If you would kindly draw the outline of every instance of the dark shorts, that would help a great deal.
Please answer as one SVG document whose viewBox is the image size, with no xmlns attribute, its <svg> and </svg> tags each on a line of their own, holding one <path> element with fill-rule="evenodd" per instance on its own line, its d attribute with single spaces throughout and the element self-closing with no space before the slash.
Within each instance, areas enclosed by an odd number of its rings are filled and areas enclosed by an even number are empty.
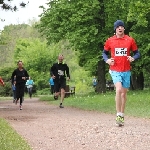
<svg viewBox="0 0 150 150">
<path fill-rule="evenodd" d="M 66 87 L 66 80 L 65 79 L 60 81 L 55 80 L 54 85 L 54 91 L 56 92 L 60 92 L 60 89 L 65 89 Z"/>
</svg>

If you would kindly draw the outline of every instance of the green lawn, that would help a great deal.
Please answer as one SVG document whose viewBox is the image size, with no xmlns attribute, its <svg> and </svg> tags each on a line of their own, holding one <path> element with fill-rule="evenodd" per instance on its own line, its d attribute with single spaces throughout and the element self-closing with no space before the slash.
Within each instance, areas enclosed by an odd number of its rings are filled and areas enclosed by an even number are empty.
<svg viewBox="0 0 150 150">
<path fill-rule="evenodd" d="M 74 97 L 65 98 L 64 105 L 78 108 L 86 110 L 93 110 L 102 112 L 106 113 L 110 113 L 112 114 L 116 113 L 115 108 L 115 102 L 114 98 L 115 96 L 115 92 L 108 92 L 105 94 L 98 94 L 92 93 L 88 95 L 84 95 L 84 96 L 77 95 Z M 125 113 L 126 115 L 139 117 L 150 118 L 150 91 L 148 90 L 144 90 L 146 91 L 129 91 L 128 93 L 126 106 Z M 50 104 L 59 105 L 59 100 L 55 101 L 57 100 L 54 101 L 52 96 L 40 96 L 40 100 L 47 101 L 49 101 Z"/>
<path fill-rule="evenodd" d="M 29 146 L 25 140 L 16 133 L 5 120 L 0 118 L 0 150 L 31 150 L 30 146 Z"/>
<path fill-rule="evenodd" d="M 0 97 L 0 101 L 8 100 L 12 100 L 14 98 L 10 97 Z"/>
</svg>

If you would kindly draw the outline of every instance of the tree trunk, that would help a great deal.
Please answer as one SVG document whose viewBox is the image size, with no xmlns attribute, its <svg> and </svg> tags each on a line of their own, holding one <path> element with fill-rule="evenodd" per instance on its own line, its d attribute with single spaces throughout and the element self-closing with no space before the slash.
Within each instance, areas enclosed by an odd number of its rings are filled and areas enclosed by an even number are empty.
<svg viewBox="0 0 150 150">
<path fill-rule="evenodd" d="M 105 62 L 102 60 L 101 59 L 98 63 L 98 71 L 97 69 L 98 77 L 98 82 L 96 88 L 96 92 L 101 93 L 106 93 L 106 87 L 105 72 Z"/>
<path fill-rule="evenodd" d="M 144 77 L 143 72 L 141 72 L 137 74 L 136 73 L 132 73 L 131 78 L 131 85 L 130 89 L 133 90 L 143 90 L 144 88 Z"/>
<path fill-rule="evenodd" d="M 131 83 L 130 86 L 130 90 L 134 90 L 137 89 L 136 74 L 134 73 L 132 73 L 131 76 L 131 81 L 130 79 Z"/>
<path fill-rule="evenodd" d="M 144 88 L 144 77 L 143 72 L 140 72 L 137 76 L 137 87 L 139 90 L 143 90 Z"/>
</svg>

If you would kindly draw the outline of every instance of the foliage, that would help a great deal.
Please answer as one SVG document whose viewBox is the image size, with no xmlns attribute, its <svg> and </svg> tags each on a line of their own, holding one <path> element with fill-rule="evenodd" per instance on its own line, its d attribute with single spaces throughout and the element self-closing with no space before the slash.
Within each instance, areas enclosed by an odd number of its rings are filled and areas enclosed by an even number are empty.
<svg viewBox="0 0 150 150">
<path fill-rule="evenodd" d="M 135 65 L 138 70 L 139 72 L 139 69 L 144 71 L 145 72 L 149 72 L 150 74 L 150 63 L 149 65 L 150 57 L 149 59 L 150 51 L 150 41 L 149 37 L 150 35 L 149 31 L 150 23 L 150 16 L 149 18 L 150 12 L 149 14 L 150 8 L 150 4 L 148 3 L 144 3 L 143 1 L 139 1 L 135 3 L 132 1 L 131 0 L 130 11 L 128 15 L 128 20 L 134 22 L 134 26 L 132 26 L 130 34 L 132 36 L 135 38 L 138 44 L 140 52 L 141 52 L 141 58 L 137 64 Z M 136 71 L 138 71 L 137 70 L 133 70 Z M 144 1 L 147 2 L 149 1 Z"/>
<path fill-rule="evenodd" d="M 35 83 L 34 87 L 36 87 L 36 91 L 40 90 L 41 91 L 42 91 L 46 88 L 50 88 L 48 83 L 50 75 L 49 71 L 52 64 L 57 61 L 57 58 L 58 54 L 62 53 L 65 57 L 65 61 L 68 65 L 70 69 L 71 78 L 70 83 L 69 81 L 70 86 L 74 86 L 79 85 L 78 82 L 80 82 L 82 76 L 86 82 L 85 83 L 86 89 L 88 89 L 88 84 L 92 78 L 89 76 L 89 72 L 78 66 L 78 63 L 77 52 L 73 51 L 68 42 L 68 41 L 63 40 L 56 44 L 52 43 L 49 45 L 47 45 L 47 41 L 42 38 L 37 38 L 39 37 L 39 33 L 37 33 L 34 27 L 34 23 L 32 27 L 24 24 L 22 25 L 14 25 L 6 26 L 3 31 L 1 37 L 3 37 L 3 40 L 9 48 L 4 49 L 4 53 L 2 53 L 2 57 L 6 54 L 9 63 L 6 64 L 5 59 L 1 60 L 1 64 L 5 63 L 1 66 L 0 73 L 3 78 L 7 73 L 7 78 L 4 78 L 5 82 L 9 82 L 7 83 L 10 89 L 4 89 L 7 87 L 1 87 L 1 95 L 2 95 L 6 96 L 5 92 L 12 94 L 11 87 L 10 79 L 12 71 L 17 67 L 16 63 L 18 60 L 22 60 L 25 68 L 34 81 Z M 83 84 L 79 84 L 81 85 L 78 89 L 82 88 Z M 9 57 L 7 55 L 9 52 L 11 57 Z M 8 66 L 12 65 L 10 66 L 12 67 L 4 67 L 5 65 Z"/>
<path fill-rule="evenodd" d="M 100 36 L 100 34 L 98 34 L 98 29 L 99 23 L 96 20 L 96 16 L 94 16 L 94 14 L 98 16 L 99 7 L 99 3 L 95 0 L 87 3 L 76 1 L 69 1 L 63 0 L 58 3 L 55 1 L 51 1 L 49 4 L 49 9 L 43 13 L 41 19 L 41 23 L 39 26 L 40 30 L 46 37 L 49 43 L 53 42 L 57 42 L 63 39 L 69 39 L 70 43 L 74 46 L 76 50 L 80 50 L 80 53 L 78 54 L 79 58 L 79 63 L 82 67 L 84 64 L 90 67 L 91 65 L 96 64 L 95 61 L 89 61 L 95 58 L 97 59 L 100 55 L 100 51 L 99 50 L 97 51 L 99 40 L 101 41 Z M 96 57 L 92 57 L 94 53 Z M 93 24 L 93 22 L 97 22 L 96 24 Z M 46 22 L 47 26 L 46 28 L 45 24 Z"/>
<path fill-rule="evenodd" d="M 2 68 L 0 70 L 0 74 L 5 83 L 5 86 L 4 87 L 0 86 L 0 95 L 7 96 L 8 96 L 12 95 L 11 84 L 11 75 L 14 69 L 13 65 L 12 67 L 8 67 Z"/>
<path fill-rule="evenodd" d="M 50 71 L 49 73 L 50 67 L 55 61 L 58 55 L 59 51 L 59 44 L 55 45 L 51 44 L 51 46 L 47 46 L 46 41 L 41 41 L 38 39 L 20 39 L 19 41 L 18 39 L 15 49 L 14 56 L 16 60 L 16 61 L 21 60 L 23 61 L 25 69 L 27 70 L 29 74 L 32 78 L 37 86 L 38 89 L 41 89 L 45 87 L 48 83 L 48 82 L 50 75 Z"/>
<path fill-rule="evenodd" d="M 13 149 L 20 150 L 31 150 L 30 146 L 29 146 L 25 140 L 16 133 L 5 120 L 0 118 L 0 130 L 1 128 L 0 133 L 0 146 L 1 150 L 6 150 L 4 149 L 11 150 L 15 150 Z"/>
<path fill-rule="evenodd" d="M 6 66 L 12 66 L 12 65 L 14 62 L 14 57 L 12 57 L 14 54 L 14 50 L 16 43 L 17 40 L 21 38 L 36 38 L 40 37 L 40 34 L 36 31 L 38 30 L 34 28 L 35 23 L 33 23 L 32 26 L 30 26 L 26 24 L 13 25 L 5 26 L 3 31 L 1 32 L 0 37 L 0 55 L 1 53 L 0 62 L 1 66 L 0 67 L 3 66 L 3 67 Z M 43 38 L 39 38 L 42 40 L 43 40 Z"/>
</svg>

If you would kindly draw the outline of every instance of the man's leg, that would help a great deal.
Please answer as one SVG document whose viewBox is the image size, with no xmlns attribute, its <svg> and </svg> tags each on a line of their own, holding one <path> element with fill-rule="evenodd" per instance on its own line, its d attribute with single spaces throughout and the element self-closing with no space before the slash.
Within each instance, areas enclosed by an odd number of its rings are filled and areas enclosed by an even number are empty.
<svg viewBox="0 0 150 150">
<path fill-rule="evenodd" d="M 22 107 L 23 97 L 20 97 L 20 110 L 22 110 Z"/>
<path fill-rule="evenodd" d="M 63 108 L 62 104 L 64 100 L 65 95 L 65 91 L 62 87 L 61 89 L 61 93 L 60 104 L 60 108 Z"/>
<path fill-rule="evenodd" d="M 65 95 L 66 81 L 65 79 L 64 81 L 62 81 L 60 86 L 62 87 L 60 88 L 61 90 L 60 89 L 61 95 L 60 104 L 60 108 L 64 108 L 62 104 L 64 100 Z"/>
<path fill-rule="evenodd" d="M 110 73 L 112 77 L 113 81 L 114 85 L 115 83 L 116 93 L 115 97 L 116 107 L 117 116 L 116 119 L 116 125 L 120 126 L 124 124 L 123 123 L 122 119 L 123 119 L 121 110 L 122 106 L 122 88 L 123 90 L 122 81 L 122 73 L 114 71 L 110 71 L 112 72 Z"/>
<path fill-rule="evenodd" d="M 55 101 L 56 99 L 57 101 L 60 94 L 59 90 L 60 88 L 59 83 L 55 82 L 54 88 L 55 90 L 54 97 Z"/>
<path fill-rule="evenodd" d="M 121 109 L 121 113 L 124 114 L 125 107 L 127 98 L 127 90 L 129 89 L 123 88 L 122 87 L 121 100 L 122 101 L 121 104 L 122 102 Z"/>
<path fill-rule="evenodd" d="M 124 112 L 126 97 L 124 92 L 123 94 L 124 91 L 122 85 L 122 83 L 121 82 L 117 82 L 115 85 L 116 89 L 116 94 L 115 98 L 116 104 L 116 113 L 117 111 L 116 124 L 117 126 L 121 126 L 124 125 L 124 113 L 122 112 Z"/>
<path fill-rule="evenodd" d="M 116 94 L 115 98 L 116 104 L 116 109 L 117 113 L 121 112 L 121 107 L 122 103 L 121 98 L 122 86 L 121 82 L 117 82 L 115 85 L 116 89 Z"/>
<path fill-rule="evenodd" d="M 125 88 L 123 87 L 124 86 L 124 82 L 123 81 L 123 86 L 122 85 L 122 83 L 120 82 L 118 82 L 115 84 L 116 88 L 116 98 L 115 96 L 116 104 L 116 108 L 117 114 L 116 123 L 119 125 L 124 125 L 124 114 L 125 108 L 127 97 L 127 92 L 128 88 Z M 127 87 L 129 86 L 128 84 Z"/>
</svg>

